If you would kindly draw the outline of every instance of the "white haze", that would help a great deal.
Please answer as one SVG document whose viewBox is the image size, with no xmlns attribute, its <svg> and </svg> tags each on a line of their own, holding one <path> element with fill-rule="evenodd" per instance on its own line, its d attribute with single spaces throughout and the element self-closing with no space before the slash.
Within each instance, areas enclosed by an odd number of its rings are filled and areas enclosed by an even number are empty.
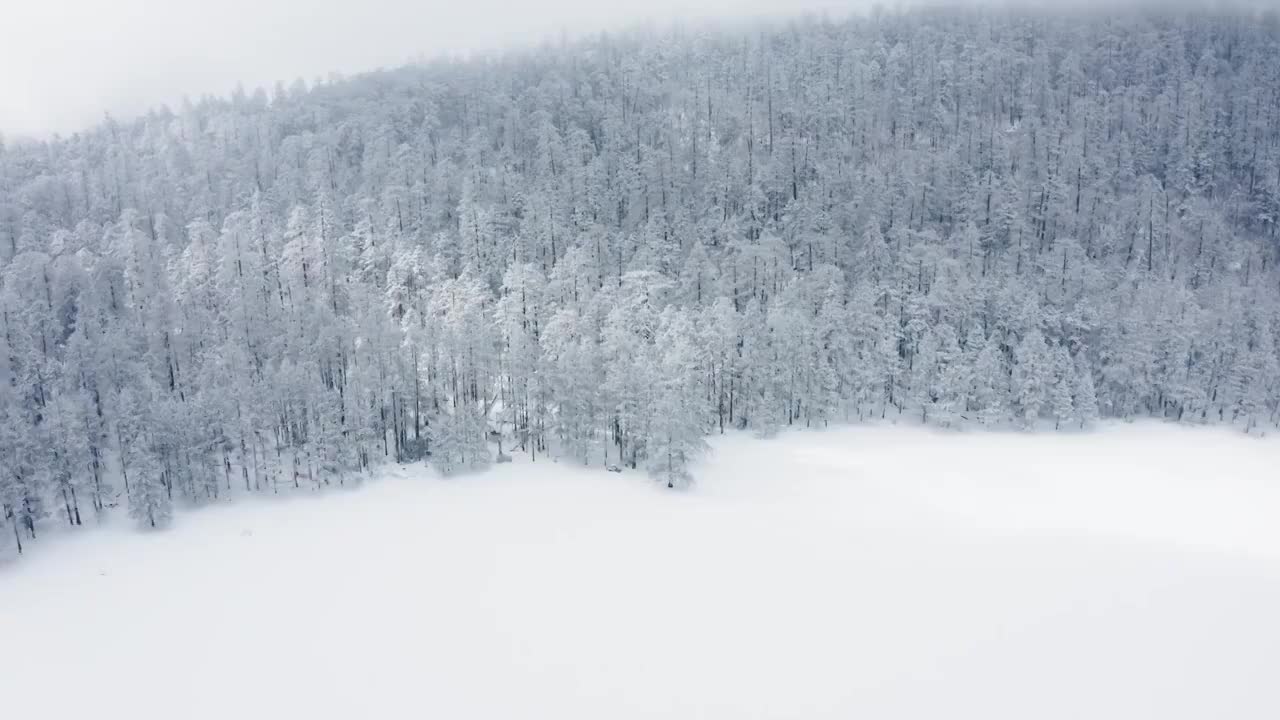
<svg viewBox="0 0 1280 720">
<path fill-rule="evenodd" d="M 100 121 L 106 112 L 122 119 L 137 115 L 150 108 L 208 94 L 227 95 L 239 84 L 250 89 L 303 78 L 309 81 L 335 72 L 347 74 L 397 65 L 422 57 L 491 51 L 646 23 L 692 23 L 729 18 L 745 22 L 816 13 L 836 18 L 875 7 L 892 8 L 931 2 L 923 0 L 545 0 L 534 2 L 506 0 L 314 0 L 110 0 L 17 0 L 0 5 L 0 134 L 40 137 L 76 131 Z M 1060 0 L 949 0 L 953 3 L 1064 7 Z M 1184 0 L 1196 6 L 1249 5 L 1252 0 Z M 1072 7 L 1115 8 L 1114 0 L 1072 0 Z M 1169 6 L 1171 0 L 1144 0 L 1150 4 Z M 1275 0 L 1257 0 L 1263 8 Z"/>
<path fill-rule="evenodd" d="M 696 21 L 720 17 L 749 19 L 805 12 L 838 14 L 864 4 L 859 0 L 553 0 L 514 3 L 510 0 L 377 0 L 304 2 L 300 0 L 112 0 L 18 0 L 0 5 L 0 127 L 2 134 L 40 136 L 77 130 L 101 120 L 105 111 L 126 118 L 156 106 L 206 94 L 227 94 L 239 84 L 251 89 L 301 77 L 309 80 L 336 72 L 347 74 L 401 64 L 418 57 L 492 50 L 559 39 L 563 36 L 649 22 Z"/>
</svg>

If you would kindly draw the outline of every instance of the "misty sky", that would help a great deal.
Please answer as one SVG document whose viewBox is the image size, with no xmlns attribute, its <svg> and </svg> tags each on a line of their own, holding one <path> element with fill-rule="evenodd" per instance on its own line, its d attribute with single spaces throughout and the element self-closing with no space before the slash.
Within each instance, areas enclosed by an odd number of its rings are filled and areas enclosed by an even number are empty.
<svg viewBox="0 0 1280 720">
<path fill-rule="evenodd" d="M 674 18 L 693 20 L 722 16 L 753 17 L 818 10 L 838 14 L 861 0 L 329 0 L 18 0 L 0 3 L 0 26 L 5 29 L 0 46 L 0 132 L 13 136 L 71 132 L 102 120 L 105 110 L 125 118 L 162 103 L 176 104 L 184 95 L 227 94 L 241 81 L 247 88 L 273 85 L 276 80 L 310 79 L 336 71 L 347 73 L 401 64 L 415 56 L 494 48 L 558 37 L 561 32 L 575 33 Z"/>
</svg>

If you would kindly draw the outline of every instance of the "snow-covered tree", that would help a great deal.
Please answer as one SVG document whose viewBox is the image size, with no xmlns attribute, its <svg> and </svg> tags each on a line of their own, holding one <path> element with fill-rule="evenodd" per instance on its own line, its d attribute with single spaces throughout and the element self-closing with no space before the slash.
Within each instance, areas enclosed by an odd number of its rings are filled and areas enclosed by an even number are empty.
<svg viewBox="0 0 1280 720">
<path fill-rule="evenodd" d="M 755 28 L 597 36 L 474 62 L 431 63 L 275 94 L 276 101 L 216 98 L 46 141 L 7 143 L 0 155 L 0 516 L 14 540 L 27 543 L 48 523 L 85 524 L 85 513 L 125 502 L 144 525 L 162 525 L 172 506 L 210 502 L 228 494 L 341 484 L 381 463 L 430 459 L 448 473 L 481 466 L 511 450 L 650 470 L 675 485 L 686 483 L 706 432 L 740 429 L 760 434 L 869 416 L 941 425 L 1089 425 L 1105 417 L 1229 423 L 1250 432 L 1280 423 L 1280 158 L 1274 25 L 1238 10 L 1052 15 L 994 9 L 917 9 Z"/>
</svg>

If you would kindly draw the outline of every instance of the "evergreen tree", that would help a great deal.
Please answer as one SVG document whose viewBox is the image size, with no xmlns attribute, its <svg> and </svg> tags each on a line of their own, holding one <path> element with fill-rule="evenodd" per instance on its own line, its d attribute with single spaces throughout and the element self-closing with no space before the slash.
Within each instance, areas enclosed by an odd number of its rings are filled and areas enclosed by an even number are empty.
<svg viewBox="0 0 1280 720">
<path fill-rule="evenodd" d="M 597 36 L 474 62 L 431 63 L 274 93 L 274 100 L 212 99 L 46 141 L 7 144 L 0 153 L 0 518 L 15 541 L 28 542 L 48 523 L 84 525 L 86 513 L 125 499 L 141 524 L 162 526 L 173 504 L 198 505 L 238 493 L 340 484 L 383 463 L 430 459 L 447 473 L 482 466 L 510 449 L 649 470 L 675 485 L 686 483 L 706 432 L 741 429 L 760 434 L 870 415 L 945 425 L 1059 425 L 1138 417 L 1231 424 L 1250 433 L 1280 422 L 1280 225 L 1274 25 L 1240 10 L 1088 14 L 921 8 L 788 26 Z"/>
</svg>

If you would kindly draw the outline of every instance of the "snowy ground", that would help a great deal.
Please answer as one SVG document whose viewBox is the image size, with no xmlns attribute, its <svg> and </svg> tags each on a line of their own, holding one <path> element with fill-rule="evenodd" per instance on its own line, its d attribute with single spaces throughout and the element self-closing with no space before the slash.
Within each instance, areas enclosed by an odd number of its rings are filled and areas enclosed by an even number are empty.
<svg viewBox="0 0 1280 720">
<path fill-rule="evenodd" d="M 667 492 L 640 478 L 541 462 L 446 481 L 407 467 L 361 489 L 308 498 L 250 501 L 178 515 L 175 529 L 150 535 L 115 526 L 39 545 L 22 561 L 0 566 L 0 689 L 5 715 L 17 718 L 553 718 L 557 720 L 651 718 L 1180 719 L 1280 717 L 1280 441 L 1252 439 L 1232 432 L 1138 424 L 1084 435 L 942 434 L 919 429 L 863 428 L 792 434 L 773 440 L 721 438 L 691 492 Z"/>
</svg>

